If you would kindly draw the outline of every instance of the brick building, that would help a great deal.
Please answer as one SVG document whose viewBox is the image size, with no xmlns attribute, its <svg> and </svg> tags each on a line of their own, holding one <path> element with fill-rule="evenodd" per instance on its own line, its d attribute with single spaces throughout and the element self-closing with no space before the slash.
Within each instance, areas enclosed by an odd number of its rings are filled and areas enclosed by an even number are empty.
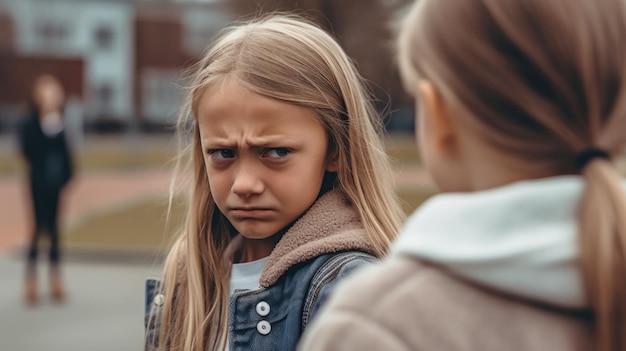
<svg viewBox="0 0 626 351">
<path fill-rule="evenodd" d="M 55 74 L 60 78 L 70 95 L 82 102 L 82 109 L 86 123 L 105 120 L 126 124 L 132 121 L 166 123 L 176 115 L 182 97 L 179 87 L 181 80 L 181 69 L 193 62 L 202 53 L 212 36 L 230 20 L 219 2 L 206 2 L 106 0 L 4 0 L 0 5 L 0 101 L 0 124 L 15 119 L 24 110 L 32 82 L 37 75 L 44 73 Z"/>
<path fill-rule="evenodd" d="M 86 124 L 112 123 L 122 127 L 133 124 L 161 126 L 172 122 L 179 111 L 183 95 L 180 87 L 184 86 L 183 69 L 193 63 L 207 47 L 211 38 L 233 18 L 280 10 L 309 14 L 327 29 L 332 30 L 348 54 L 356 61 L 360 71 L 372 84 L 378 106 L 389 129 L 413 130 L 413 102 L 403 91 L 393 59 L 390 25 L 394 13 L 400 11 L 409 0 L 115 0 L 1 0 L 0 5 L 0 132 L 3 124 L 16 119 L 22 112 L 34 77 L 44 72 L 58 75 L 72 96 L 82 103 L 81 110 Z"/>
</svg>

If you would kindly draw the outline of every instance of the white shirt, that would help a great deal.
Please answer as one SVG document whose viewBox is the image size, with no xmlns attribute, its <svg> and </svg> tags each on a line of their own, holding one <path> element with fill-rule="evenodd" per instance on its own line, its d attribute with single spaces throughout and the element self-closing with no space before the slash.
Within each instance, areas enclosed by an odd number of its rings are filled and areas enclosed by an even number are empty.
<svg viewBox="0 0 626 351">
<path fill-rule="evenodd" d="M 53 136 L 59 133 L 63 130 L 63 123 L 60 114 L 57 112 L 51 113 L 44 115 L 41 121 L 41 128 L 44 134 L 48 136 Z"/>
<path fill-rule="evenodd" d="M 230 284 L 230 295 L 236 290 L 254 290 L 259 289 L 259 282 L 261 274 L 270 256 L 250 262 L 242 263 L 236 263 L 232 265 Z"/>
</svg>

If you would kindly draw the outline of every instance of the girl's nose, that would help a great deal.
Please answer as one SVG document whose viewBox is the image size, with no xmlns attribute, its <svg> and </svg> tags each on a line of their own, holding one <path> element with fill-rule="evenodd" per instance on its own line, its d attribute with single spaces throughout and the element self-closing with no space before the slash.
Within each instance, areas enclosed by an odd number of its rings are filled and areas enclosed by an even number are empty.
<svg viewBox="0 0 626 351">
<path fill-rule="evenodd" d="M 237 195 L 241 197 L 249 197 L 253 195 L 261 194 L 264 190 L 264 185 L 259 175 L 255 170 L 250 167 L 240 167 L 235 175 L 232 187 L 232 192 Z"/>
</svg>

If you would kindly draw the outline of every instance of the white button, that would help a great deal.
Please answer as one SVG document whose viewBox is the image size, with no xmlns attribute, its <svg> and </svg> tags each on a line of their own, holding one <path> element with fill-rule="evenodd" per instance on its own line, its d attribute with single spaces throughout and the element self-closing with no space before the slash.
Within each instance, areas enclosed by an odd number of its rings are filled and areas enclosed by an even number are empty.
<svg viewBox="0 0 626 351">
<path fill-rule="evenodd" d="M 256 306 L 256 311 L 258 314 L 258 315 L 263 317 L 268 315 L 270 311 L 270 306 L 267 302 L 263 301 L 260 301 Z"/>
<path fill-rule="evenodd" d="M 153 301 L 154 305 L 159 306 L 163 305 L 165 299 L 164 296 L 165 295 L 159 294 L 155 296 Z"/>
<path fill-rule="evenodd" d="M 265 335 L 269 334 L 271 330 L 271 326 L 270 323 L 264 320 L 261 320 L 257 325 L 257 329 L 260 334 Z"/>
</svg>

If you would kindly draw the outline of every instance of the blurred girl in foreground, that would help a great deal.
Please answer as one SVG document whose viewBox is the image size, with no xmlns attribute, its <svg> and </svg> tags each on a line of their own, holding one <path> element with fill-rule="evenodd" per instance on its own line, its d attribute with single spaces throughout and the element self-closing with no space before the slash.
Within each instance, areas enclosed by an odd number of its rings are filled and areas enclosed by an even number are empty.
<svg viewBox="0 0 626 351">
<path fill-rule="evenodd" d="M 425 164 L 443 193 L 431 199 L 413 214 L 392 247 L 389 260 L 347 281 L 319 316 L 303 343 L 303 350 L 626 350 L 626 200 L 624 182 L 612 161 L 622 152 L 626 141 L 626 8 L 624 0 L 421 0 L 412 7 L 399 35 L 399 60 L 406 87 L 418 100 L 418 142 Z"/>
</svg>

